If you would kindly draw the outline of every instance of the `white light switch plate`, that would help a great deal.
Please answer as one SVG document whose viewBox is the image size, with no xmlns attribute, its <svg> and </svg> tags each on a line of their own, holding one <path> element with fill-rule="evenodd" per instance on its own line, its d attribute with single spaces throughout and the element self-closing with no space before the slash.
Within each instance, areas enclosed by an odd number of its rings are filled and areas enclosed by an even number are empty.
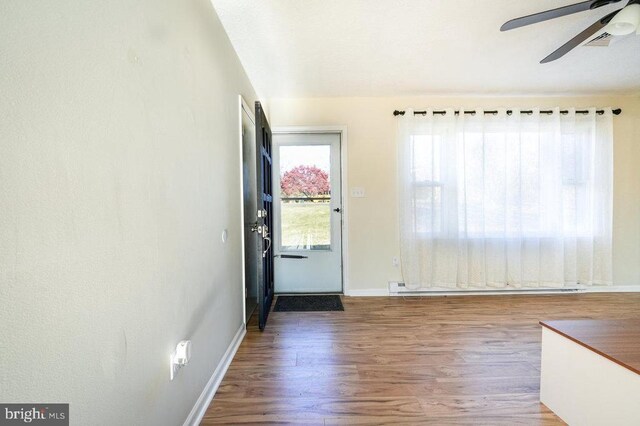
<svg viewBox="0 0 640 426">
<path fill-rule="evenodd" d="M 364 198 L 365 196 L 365 189 L 362 187 L 355 187 L 351 188 L 351 197 L 356 198 Z"/>
</svg>

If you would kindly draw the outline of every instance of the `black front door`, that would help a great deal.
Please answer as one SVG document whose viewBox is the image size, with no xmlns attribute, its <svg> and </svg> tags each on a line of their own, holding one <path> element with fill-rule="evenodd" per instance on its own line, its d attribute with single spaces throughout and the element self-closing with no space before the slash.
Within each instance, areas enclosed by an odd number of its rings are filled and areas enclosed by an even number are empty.
<svg viewBox="0 0 640 426">
<path fill-rule="evenodd" d="M 256 127 L 257 189 L 257 204 L 258 208 L 257 229 L 259 235 L 257 247 L 259 264 L 258 271 L 259 329 L 264 330 L 273 299 L 274 291 L 273 267 L 274 263 L 271 236 L 273 225 L 272 167 L 272 132 L 260 103 L 256 101 L 255 108 Z"/>
</svg>

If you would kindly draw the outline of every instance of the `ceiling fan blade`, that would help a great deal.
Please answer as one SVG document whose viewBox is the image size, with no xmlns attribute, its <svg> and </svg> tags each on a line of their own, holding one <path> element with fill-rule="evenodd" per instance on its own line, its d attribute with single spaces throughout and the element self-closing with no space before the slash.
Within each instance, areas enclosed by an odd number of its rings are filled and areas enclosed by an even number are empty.
<svg viewBox="0 0 640 426">
<path fill-rule="evenodd" d="M 522 17 L 511 20 L 502 25 L 500 29 L 501 31 L 505 31 L 537 23 L 567 15 L 589 10 L 594 2 L 591 0 L 585 1 L 579 3 L 558 8 Z"/>
<path fill-rule="evenodd" d="M 618 10 L 604 17 L 583 31 L 546 57 L 540 62 L 541 64 L 550 62 L 558 59 L 580 45 L 595 33 L 605 27 L 614 15 L 620 11 Z"/>
</svg>

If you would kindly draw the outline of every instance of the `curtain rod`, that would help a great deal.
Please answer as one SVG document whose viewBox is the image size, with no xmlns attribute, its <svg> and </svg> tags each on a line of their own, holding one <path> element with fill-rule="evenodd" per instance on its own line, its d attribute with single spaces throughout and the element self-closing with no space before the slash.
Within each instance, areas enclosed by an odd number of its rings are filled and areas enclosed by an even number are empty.
<svg viewBox="0 0 640 426">
<path fill-rule="evenodd" d="M 447 111 L 441 110 L 439 111 L 433 111 L 433 115 L 445 115 Z M 393 115 L 396 116 L 405 114 L 406 111 L 394 110 Z M 613 115 L 620 115 L 622 111 L 620 108 L 612 110 Z M 587 110 L 575 110 L 576 114 L 587 114 L 590 112 Z M 551 110 L 542 110 L 538 113 L 545 114 L 552 114 L 555 112 Z M 414 115 L 426 115 L 427 111 L 414 111 Z M 484 114 L 496 114 L 499 112 L 496 110 L 492 110 L 488 111 L 484 111 Z M 531 110 L 521 110 L 520 113 L 523 114 L 531 114 L 534 112 Z M 464 114 L 470 114 L 475 115 L 476 111 L 463 111 Z M 564 115 L 570 112 L 566 110 L 561 110 L 559 113 Z M 597 110 L 596 114 L 600 115 L 604 114 L 604 110 Z M 514 111 L 510 110 L 506 110 L 507 115 L 512 115 Z M 459 115 L 461 111 L 454 111 L 455 115 Z"/>
</svg>

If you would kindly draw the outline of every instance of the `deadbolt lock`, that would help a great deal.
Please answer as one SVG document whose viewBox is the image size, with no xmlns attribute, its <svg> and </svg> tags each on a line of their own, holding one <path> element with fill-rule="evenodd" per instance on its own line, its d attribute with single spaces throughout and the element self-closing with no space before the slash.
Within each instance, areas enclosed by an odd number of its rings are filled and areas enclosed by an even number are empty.
<svg viewBox="0 0 640 426">
<path fill-rule="evenodd" d="M 251 225 L 250 230 L 252 232 L 256 232 L 262 236 L 263 238 L 267 238 L 269 234 L 269 230 L 267 226 L 265 225 L 259 225 L 255 223 Z"/>
</svg>

